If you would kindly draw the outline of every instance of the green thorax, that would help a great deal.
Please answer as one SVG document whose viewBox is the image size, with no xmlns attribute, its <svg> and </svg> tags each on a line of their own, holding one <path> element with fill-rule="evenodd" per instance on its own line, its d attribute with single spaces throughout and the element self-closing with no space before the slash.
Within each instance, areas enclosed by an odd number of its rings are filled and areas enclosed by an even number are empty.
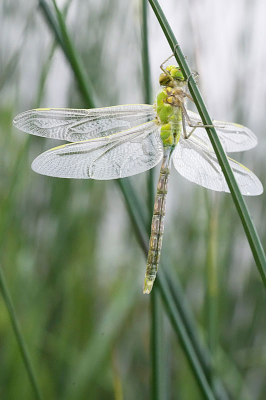
<svg viewBox="0 0 266 400">
<path fill-rule="evenodd" d="M 186 97 L 186 85 L 187 83 L 183 76 L 179 67 L 171 65 L 169 65 L 160 76 L 159 81 L 162 88 L 157 96 L 156 103 L 157 121 L 161 126 L 161 137 L 164 147 L 175 147 L 179 141 L 182 130 L 182 109 L 184 106 L 184 101 Z"/>
<path fill-rule="evenodd" d="M 167 100 L 171 101 L 171 97 L 167 92 L 168 88 L 164 88 L 158 93 L 156 101 L 156 110 L 157 114 L 158 122 L 161 126 L 161 138 L 163 142 L 164 147 L 172 146 L 176 146 L 179 140 L 182 130 L 182 108 L 178 105 L 174 105 L 170 104 Z"/>
</svg>

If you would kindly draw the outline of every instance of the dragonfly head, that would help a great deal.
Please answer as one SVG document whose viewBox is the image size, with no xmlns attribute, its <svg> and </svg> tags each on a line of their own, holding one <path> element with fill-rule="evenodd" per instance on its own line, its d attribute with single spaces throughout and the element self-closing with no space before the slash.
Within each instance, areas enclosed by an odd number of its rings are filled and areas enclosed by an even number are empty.
<svg viewBox="0 0 266 400">
<path fill-rule="evenodd" d="M 165 69 L 167 73 L 163 72 L 160 76 L 159 78 L 159 82 L 161 86 L 168 86 L 172 87 L 179 86 L 186 83 L 185 79 L 179 67 L 172 65 L 168 65 Z"/>
</svg>

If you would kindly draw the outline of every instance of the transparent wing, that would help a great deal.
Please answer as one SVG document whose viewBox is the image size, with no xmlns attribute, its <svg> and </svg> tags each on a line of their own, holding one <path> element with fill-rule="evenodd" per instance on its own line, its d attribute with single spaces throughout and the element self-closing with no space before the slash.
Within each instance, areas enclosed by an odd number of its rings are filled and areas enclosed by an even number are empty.
<svg viewBox="0 0 266 400">
<path fill-rule="evenodd" d="M 217 133 L 224 148 L 226 152 L 235 152 L 249 150 L 257 145 L 257 139 L 255 135 L 251 130 L 246 127 L 234 123 L 230 123 L 226 122 L 213 120 L 213 125 L 215 126 Z M 208 146 L 212 146 L 205 128 L 196 128 L 192 135 L 202 140 Z M 188 110 L 188 114 L 194 126 L 200 122 L 202 125 L 202 121 L 199 115 L 193 112 Z M 187 131 L 189 132 L 192 128 L 187 125 Z"/>
<path fill-rule="evenodd" d="M 96 179 L 103 180 L 121 178 L 137 174 L 145 171 L 153 167 L 162 159 L 163 147 L 160 135 L 160 128 L 152 121 L 110 136 L 65 145 L 54 148 L 42 154 L 35 159 L 32 164 L 32 169 L 38 173 L 50 176 L 66 178 L 87 179 Z"/>
<path fill-rule="evenodd" d="M 135 104 L 131 105 L 125 105 L 94 109 L 64 109 L 57 108 L 37 109 L 26 111 L 16 116 L 13 122 L 15 126 L 25 132 L 35 135 L 45 137 L 65 140 L 73 142 L 90 139 L 103 136 L 107 136 L 130 128 L 143 123 L 150 121 L 155 118 L 155 112 L 153 106 L 149 105 Z"/>
<path fill-rule="evenodd" d="M 202 142 L 196 138 L 191 136 L 188 140 L 181 138 L 174 152 L 173 157 L 174 166 L 182 176 L 195 183 L 204 187 L 217 191 L 221 191 L 230 192 L 215 153 Z M 229 158 L 229 162 L 233 171 L 242 194 L 245 195 L 259 195 L 264 191 L 261 183 L 257 177 L 246 167 L 234 160 Z"/>
</svg>

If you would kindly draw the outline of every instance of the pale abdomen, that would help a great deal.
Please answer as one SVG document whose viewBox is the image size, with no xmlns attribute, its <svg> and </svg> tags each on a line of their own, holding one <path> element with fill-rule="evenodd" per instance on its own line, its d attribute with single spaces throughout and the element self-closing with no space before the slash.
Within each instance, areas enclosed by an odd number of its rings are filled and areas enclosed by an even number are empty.
<svg viewBox="0 0 266 400">
<path fill-rule="evenodd" d="M 149 294 L 152 289 L 153 284 L 155 280 L 158 268 L 160 257 L 164 227 L 165 208 L 166 202 L 166 197 L 168 190 L 168 184 L 170 172 L 171 161 L 172 147 L 165 147 L 163 161 L 161 166 L 156 195 L 152 220 L 150 240 L 146 272 L 143 293 Z"/>
</svg>

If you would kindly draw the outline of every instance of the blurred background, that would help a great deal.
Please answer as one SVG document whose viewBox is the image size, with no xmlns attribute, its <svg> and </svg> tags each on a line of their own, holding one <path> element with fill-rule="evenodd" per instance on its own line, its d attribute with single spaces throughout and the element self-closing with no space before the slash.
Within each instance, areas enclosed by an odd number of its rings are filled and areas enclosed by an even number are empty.
<svg viewBox="0 0 266 400">
<path fill-rule="evenodd" d="M 0 187 L 0 260 L 43 395 L 45 399 L 148 399 L 150 394 L 150 297 L 141 294 L 146 265 L 146 259 L 135 236 L 122 193 L 115 181 L 80 181 L 51 178 L 35 174 L 30 167 L 32 161 L 40 153 L 60 143 L 53 140 L 30 136 L 12 127 L 12 120 L 19 112 L 38 107 L 63 107 L 82 108 L 86 106 L 70 65 L 57 42 L 37 1 L 5 0 L 0 4 L 0 156 L 1 164 Z M 231 399 L 264 400 L 266 395 L 265 292 L 234 204 L 229 194 L 211 192 L 184 179 L 173 169 L 170 182 L 163 249 L 163 255 L 183 289 L 186 302 L 195 318 L 200 339 L 211 351 L 215 366 Z M 161 5 L 191 67 L 199 72 L 198 83 L 212 118 L 244 124 L 256 133 L 260 145 L 245 153 L 232 155 L 257 174 L 265 187 L 266 165 L 265 115 L 266 102 L 265 1 L 194 0 L 180 1 L 169 0 Z M 141 26 L 141 1 L 73 0 L 69 2 L 58 1 L 59 9 L 65 12 L 67 27 L 93 87 L 93 98 L 97 107 L 144 102 Z M 0 398 L 5 400 L 34 399 L 34 397 L 2 297 L 0 301 Z M 202 399 L 201 394 L 187 361 L 167 317 L 163 314 L 164 340 L 163 379 L 166 384 L 164 399 Z M 172 53 L 150 7 L 148 7 L 148 32 L 152 99 L 159 89 L 160 64 Z M 266 242 L 266 199 L 264 195 L 245 199 L 264 246 Z M 148 172 L 131 178 L 130 182 L 146 210 L 148 202 Z M 54 14 L 53 2 L 46 3 Z M 157 167 L 154 175 L 156 180 L 159 172 Z"/>
</svg>

